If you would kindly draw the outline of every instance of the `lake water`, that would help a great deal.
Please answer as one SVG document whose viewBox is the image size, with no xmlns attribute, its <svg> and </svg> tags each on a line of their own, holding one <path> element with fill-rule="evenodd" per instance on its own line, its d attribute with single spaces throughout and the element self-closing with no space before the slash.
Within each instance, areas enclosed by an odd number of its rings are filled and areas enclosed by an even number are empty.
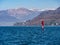
<svg viewBox="0 0 60 45">
<path fill-rule="evenodd" d="M 37 26 L 33 27 L 35 26 L 31 27 L 32 26 L 28 27 L 25 27 L 21 26 L 23 27 L 19 26 L 0 26 L 0 45 L 60 45 L 60 25 L 59 27 L 55 26 L 54 27 L 46 26 L 43 32 L 41 28 L 42 27 L 35 27 Z"/>
</svg>

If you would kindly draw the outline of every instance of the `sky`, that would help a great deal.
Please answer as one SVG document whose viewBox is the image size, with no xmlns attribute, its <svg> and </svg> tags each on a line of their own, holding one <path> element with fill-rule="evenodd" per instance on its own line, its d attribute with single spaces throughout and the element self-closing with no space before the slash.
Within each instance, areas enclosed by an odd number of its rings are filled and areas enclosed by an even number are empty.
<svg viewBox="0 0 60 45">
<path fill-rule="evenodd" d="M 41 9 L 52 8 L 56 8 L 60 6 L 60 0 L 0 0 L 0 10 L 3 10 L 16 8 L 21 8 L 34 9 L 34 8 L 37 9 Z"/>
</svg>

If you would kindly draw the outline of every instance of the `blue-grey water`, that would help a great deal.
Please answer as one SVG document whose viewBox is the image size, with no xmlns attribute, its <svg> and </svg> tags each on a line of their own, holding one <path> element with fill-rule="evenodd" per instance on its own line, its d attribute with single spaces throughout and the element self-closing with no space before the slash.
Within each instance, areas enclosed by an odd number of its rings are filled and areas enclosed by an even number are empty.
<svg viewBox="0 0 60 45">
<path fill-rule="evenodd" d="M 35 27 L 37 26 L 33 27 L 23 27 L 19 26 L 21 27 L 17 26 L 19 27 L 15 26 L 17 27 L 13 26 L 15 27 L 11 26 L 6 27 L 8 26 L 6 26 L 2 27 L 4 26 L 1 27 L 0 25 L 0 45 L 60 45 L 60 27 L 48 27 L 48 26 L 44 28 L 44 31 L 42 31 L 41 27 Z"/>
</svg>

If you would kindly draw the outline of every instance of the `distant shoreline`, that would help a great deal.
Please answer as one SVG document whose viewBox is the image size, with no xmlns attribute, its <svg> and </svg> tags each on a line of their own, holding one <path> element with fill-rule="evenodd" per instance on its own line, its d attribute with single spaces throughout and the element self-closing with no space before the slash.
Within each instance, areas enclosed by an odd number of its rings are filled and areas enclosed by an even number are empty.
<svg viewBox="0 0 60 45">
<path fill-rule="evenodd" d="M 1 27 L 42 27 L 40 26 L 0 26 Z M 55 26 L 46 25 L 46 26 L 43 27 L 60 27 L 60 25 Z"/>
</svg>

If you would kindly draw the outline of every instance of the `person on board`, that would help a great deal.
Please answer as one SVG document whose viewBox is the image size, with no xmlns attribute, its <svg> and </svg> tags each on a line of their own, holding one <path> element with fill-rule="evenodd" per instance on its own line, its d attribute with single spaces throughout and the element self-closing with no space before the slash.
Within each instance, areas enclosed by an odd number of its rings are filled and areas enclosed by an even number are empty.
<svg viewBox="0 0 60 45">
<path fill-rule="evenodd" d="M 41 20 L 42 30 L 44 30 L 44 19 Z"/>
</svg>

